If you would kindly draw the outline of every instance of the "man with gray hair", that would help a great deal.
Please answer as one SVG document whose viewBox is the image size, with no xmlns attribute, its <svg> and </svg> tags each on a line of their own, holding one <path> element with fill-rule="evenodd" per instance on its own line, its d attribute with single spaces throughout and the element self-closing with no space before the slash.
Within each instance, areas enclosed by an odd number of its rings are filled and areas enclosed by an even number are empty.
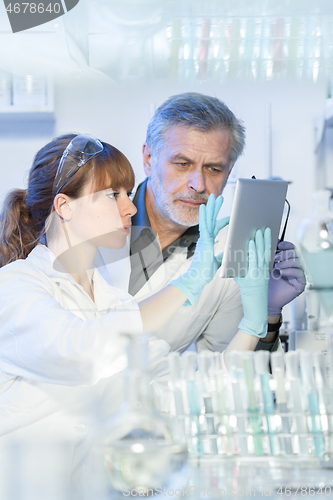
<svg viewBox="0 0 333 500">
<path fill-rule="evenodd" d="M 198 225 L 200 203 L 206 204 L 211 192 L 216 197 L 222 193 L 234 164 L 243 151 L 245 143 L 245 128 L 225 104 L 217 98 L 196 93 L 185 93 L 171 97 L 159 107 L 149 123 L 146 140 L 143 149 L 144 170 L 147 177 L 138 187 L 133 201 L 139 212 L 133 217 L 130 247 L 131 257 L 131 269 L 128 290 L 139 301 L 157 292 L 188 269 L 199 236 Z M 208 284 L 195 304 L 189 307 L 182 307 L 158 334 L 171 345 L 172 350 L 184 350 L 196 340 L 198 349 L 209 349 L 222 352 L 238 330 L 238 325 L 244 315 L 238 285 L 231 279 L 220 279 L 217 273 L 214 279 Z M 273 350 L 277 348 L 282 307 L 303 291 L 305 279 L 292 244 L 283 241 L 276 271 L 280 275 L 269 281 L 269 323 L 267 336 L 259 341 L 258 347 Z M 221 230 L 215 241 L 216 256 L 223 250 L 225 233 Z"/>
</svg>

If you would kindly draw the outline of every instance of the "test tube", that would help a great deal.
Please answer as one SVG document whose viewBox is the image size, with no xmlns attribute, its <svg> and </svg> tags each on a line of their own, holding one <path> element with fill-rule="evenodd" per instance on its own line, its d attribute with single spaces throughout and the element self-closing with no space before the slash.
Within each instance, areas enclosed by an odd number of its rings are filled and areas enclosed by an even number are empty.
<svg viewBox="0 0 333 500">
<path fill-rule="evenodd" d="M 255 42 L 255 19 L 248 19 L 246 25 L 246 35 L 244 51 L 244 63 L 245 77 L 252 76 L 252 72 L 256 69 L 252 67 L 255 62 L 253 57 Z"/>
<path fill-rule="evenodd" d="M 239 434 L 238 438 L 239 450 L 240 454 L 244 456 L 248 455 L 248 451 L 246 431 L 246 422 L 243 401 L 243 393 L 241 385 L 241 379 L 244 375 L 243 371 L 241 367 L 242 357 L 241 359 L 242 354 L 238 351 L 231 351 L 228 355 L 228 363 L 231 383 L 235 413 L 237 418 L 237 425 Z"/>
<path fill-rule="evenodd" d="M 298 48 L 300 43 L 300 17 L 292 17 L 290 29 L 290 36 L 288 44 L 288 56 L 287 71 L 289 76 L 295 77 L 297 72 L 297 64 L 299 60 Z"/>
<path fill-rule="evenodd" d="M 196 34 L 196 18 L 189 18 L 184 24 L 185 39 L 184 44 L 183 52 L 184 62 L 184 66 L 183 75 L 185 80 L 192 80 L 196 77 L 195 61 L 194 63 L 195 56 Z"/>
<path fill-rule="evenodd" d="M 271 361 L 272 373 L 276 383 L 276 401 L 281 418 L 282 429 L 282 433 L 286 435 L 281 438 L 281 443 L 284 450 L 288 455 L 293 453 L 291 435 L 290 437 L 291 429 L 291 420 L 289 415 L 289 409 L 287 405 L 287 399 L 285 387 L 284 370 L 284 364 L 283 353 L 280 351 L 276 351 L 271 353 Z"/>
<path fill-rule="evenodd" d="M 283 57 L 283 40 L 285 28 L 285 20 L 281 17 L 272 23 L 271 28 L 271 36 L 274 43 L 273 56 L 274 59 L 273 64 L 273 71 L 274 75 L 279 74 L 282 70 L 284 66 Z"/>
<path fill-rule="evenodd" d="M 327 351 L 325 357 L 325 363 L 327 379 L 327 388 L 329 396 L 328 403 L 328 408 L 329 414 L 328 418 L 329 422 L 329 427 L 331 432 L 331 436 L 330 443 L 331 441 L 330 449 L 333 453 L 333 333 L 326 333 L 327 343 Z"/>
<path fill-rule="evenodd" d="M 326 338 L 327 336 L 327 349 L 328 369 L 328 383 L 330 394 L 333 395 L 333 333 L 327 333 Z M 330 410 L 333 414 L 333 408 L 330 408 Z"/>
<path fill-rule="evenodd" d="M 315 290 L 308 285 L 306 286 L 305 293 L 307 316 L 308 329 L 311 333 L 318 330 L 319 326 L 320 306 L 319 298 L 317 290 Z"/>
<path fill-rule="evenodd" d="M 273 394 L 270 388 L 270 380 L 271 376 L 269 370 L 269 351 L 260 350 L 255 352 L 255 362 L 256 370 L 259 376 L 260 380 L 263 401 L 264 411 L 267 414 L 266 417 L 268 434 L 271 435 L 269 439 L 271 451 L 271 455 L 279 455 L 279 449 L 278 440 L 276 434 L 276 425 L 274 420 L 274 416 L 275 411 Z"/>
<path fill-rule="evenodd" d="M 168 359 L 170 371 L 170 383 L 173 394 L 175 406 L 175 412 L 177 419 L 178 424 L 177 428 L 180 438 L 186 435 L 185 422 L 185 414 L 183 401 L 182 386 L 181 363 L 181 358 L 179 352 L 172 352 L 168 355 Z"/>
<path fill-rule="evenodd" d="M 315 450 L 315 454 L 320 457 L 325 454 L 325 445 L 324 438 L 322 434 L 322 430 L 319 411 L 319 406 L 318 395 L 315 386 L 312 358 L 312 351 L 300 350 L 300 362 L 302 381 L 302 386 L 307 399 L 308 409 L 311 415 L 310 419 L 311 423 L 310 429 L 313 436 Z"/>
<path fill-rule="evenodd" d="M 206 418 L 207 433 L 211 436 L 216 435 L 216 431 L 214 419 L 213 396 L 214 390 L 212 376 L 213 362 L 214 360 L 212 351 L 203 351 L 198 354 L 198 367 L 201 380 L 202 394 Z M 216 437 L 210 437 L 209 440 L 210 454 L 215 455 L 218 453 Z"/>
<path fill-rule="evenodd" d="M 259 72 L 261 77 L 265 80 L 271 79 L 272 73 L 272 64 L 273 66 L 272 57 L 272 52 L 271 32 L 270 34 L 271 28 L 271 19 L 264 17 L 262 20 L 262 28 L 260 48 L 260 65 Z"/>
<path fill-rule="evenodd" d="M 186 385 L 190 416 L 190 432 L 192 437 L 190 441 L 190 453 L 200 457 L 203 455 L 203 449 L 201 435 L 201 428 L 199 420 L 199 416 L 201 413 L 200 401 L 195 378 L 196 354 L 197 353 L 189 351 L 184 353 L 183 358 L 184 379 L 186 380 Z"/>
<path fill-rule="evenodd" d="M 254 363 L 254 352 L 247 352 L 243 354 L 243 366 L 248 394 L 248 409 L 249 413 L 254 415 L 259 413 L 259 407 L 258 409 L 257 399 L 254 387 L 255 387 L 254 372 L 253 361 Z M 259 456 L 263 455 L 263 450 L 262 439 L 259 435 L 263 432 L 261 431 L 260 418 L 257 416 L 250 416 L 250 421 L 252 429 L 254 436 L 254 444 L 255 454 Z"/>
<path fill-rule="evenodd" d="M 307 16 L 306 21 L 305 31 L 304 46 L 304 80 L 311 76 L 311 71 L 312 67 L 311 62 L 313 60 L 315 47 L 314 41 L 316 38 L 316 22 L 314 16 Z"/>
<path fill-rule="evenodd" d="M 221 454 L 231 455 L 233 451 L 229 452 L 228 439 L 230 439 L 230 427 L 225 425 L 225 420 L 228 420 L 228 416 L 220 413 L 227 413 L 221 409 L 226 407 L 226 396 L 224 391 L 223 370 L 222 354 L 219 352 L 214 352 L 212 355 L 211 380 L 211 384 L 213 388 L 212 398 L 213 402 L 213 407 L 215 415 L 215 425 L 217 436 L 217 443 L 218 453 Z M 220 379 L 220 373 L 222 376 Z M 228 437 L 225 435 L 228 434 Z"/>
<path fill-rule="evenodd" d="M 228 374 L 221 368 L 214 371 L 216 386 L 217 407 L 220 415 L 220 422 L 218 426 L 219 434 L 222 434 L 222 438 L 225 454 L 229 456 L 233 455 L 233 452 L 235 445 L 232 435 L 232 430 L 230 426 L 229 421 L 230 405 L 228 401 Z"/>
<path fill-rule="evenodd" d="M 174 18 L 172 25 L 172 37 L 170 51 L 170 61 L 169 72 L 170 78 L 174 79 L 178 78 L 179 62 L 179 55 L 181 43 L 181 19 Z"/>
<path fill-rule="evenodd" d="M 301 395 L 301 386 L 299 376 L 299 360 L 298 351 L 289 351 L 285 354 L 286 364 L 286 374 L 290 387 L 291 397 L 296 429 L 298 436 L 300 455 L 308 455 L 309 453 L 306 435 L 306 429 L 304 419 Z"/>
<path fill-rule="evenodd" d="M 314 371 L 315 381 L 319 399 L 319 408 L 321 416 L 322 426 L 322 430 L 329 430 L 328 444 L 326 449 L 329 453 L 333 451 L 333 429 L 332 406 L 332 394 L 330 390 L 326 364 L 327 360 L 327 354 L 319 351 L 313 353 Z"/>
<path fill-rule="evenodd" d="M 239 53 L 241 37 L 240 32 L 241 23 L 239 18 L 233 18 L 230 31 L 230 60 L 228 76 L 232 78 L 237 77 L 238 68 L 239 64 Z"/>
<path fill-rule="evenodd" d="M 316 351 L 318 352 L 313 352 L 313 359 L 314 373 L 316 389 L 318 394 L 319 402 L 319 407 L 320 413 L 329 413 L 332 409 L 332 395 L 329 388 L 329 380 L 327 375 L 325 353 L 320 351 Z"/>
<path fill-rule="evenodd" d="M 225 21 L 219 20 L 218 24 L 217 22 L 215 41 L 215 46 L 213 52 L 214 67 L 213 69 L 214 73 L 213 75 L 214 79 L 219 81 L 223 75 L 224 71 L 224 63 L 223 59 L 225 51 L 225 44 L 226 42 L 224 30 L 225 30 Z"/>
<path fill-rule="evenodd" d="M 199 63 L 199 67 L 198 80 L 207 80 L 208 58 L 208 54 L 210 38 L 210 19 L 204 19 L 202 23 L 202 31 L 200 48 Z"/>
<path fill-rule="evenodd" d="M 213 355 L 212 360 L 212 368 L 213 372 L 215 372 L 222 369 L 221 353 L 219 352 L 213 352 L 212 355 Z"/>
</svg>

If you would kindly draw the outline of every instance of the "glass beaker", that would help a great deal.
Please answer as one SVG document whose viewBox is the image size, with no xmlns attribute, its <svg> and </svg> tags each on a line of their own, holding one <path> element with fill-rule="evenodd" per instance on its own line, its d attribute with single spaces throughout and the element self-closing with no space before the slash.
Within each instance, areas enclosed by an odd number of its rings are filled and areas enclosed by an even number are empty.
<svg viewBox="0 0 333 500">
<path fill-rule="evenodd" d="M 125 371 L 125 399 L 120 410 L 108 423 L 108 432 L 105 441 L 104 461 L 113 487 L 117 490 L 123 492 L 134 491 L 138 494 L 153 494 L 165 488 L 186 487 L 187 479 L 187 449 L 185 441 L 181 442 L 174 437 L 172 421 L 162 416 L 153 406 L 150 382 L 151 378 L 149 371 L 148 340 L 148 335 L 127 334 L 130 340 L 128 351 L 128 367 Z"/>
</svg>

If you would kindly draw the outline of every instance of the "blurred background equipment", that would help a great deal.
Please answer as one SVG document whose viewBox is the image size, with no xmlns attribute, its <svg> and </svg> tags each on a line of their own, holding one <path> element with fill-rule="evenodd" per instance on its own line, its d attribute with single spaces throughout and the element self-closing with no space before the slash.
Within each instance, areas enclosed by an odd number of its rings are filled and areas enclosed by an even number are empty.
<svg viewBox="0 0 333 500">
<path fill-rule="evenodd" d="M 296 331 L 296 348 L 301 348 L 320 350 L 326 350 L 326 334 L 333 330 L 333 212 L 329 209 L 331 190 L 316 190 L 313 195 L 314 205 L 314 212 L 302 221 L 296 235 L 299 250 L 307 276 L 308 283 L 306 295 L 307 313 L 307 332 Z"/>
<path fill-rule="evenodd" d="M 64 16 L 27 31 L 34 36 L 33 44 L 37 47 L 42 37 L 50 39 L 62 38 L 61 33 L 65 34 L 66 43 L 72 58 L 104 73 L 116 81 L 147 78 L 159 81 L 171 80 L 176 81 L 206 80 L 222 83 L 229 80 L 264 81 L 295 79 L 302 81 L 315 81 L 322 76 L 331 79 L 333 55 L 333 4 L 328 0 L 298 0 L 277 2 L 273 0 L 238 1 L 216 0 L 207 1 L 197 0 L 80 0 L 79 4 Z M 0 23 L 1 36 L 11 32 L 5 11 Z M 17 39 L 25 35 L 25 31 L 15 35 Z M 11 64 L 9 57 L 6 64 Z"/>
</svg>

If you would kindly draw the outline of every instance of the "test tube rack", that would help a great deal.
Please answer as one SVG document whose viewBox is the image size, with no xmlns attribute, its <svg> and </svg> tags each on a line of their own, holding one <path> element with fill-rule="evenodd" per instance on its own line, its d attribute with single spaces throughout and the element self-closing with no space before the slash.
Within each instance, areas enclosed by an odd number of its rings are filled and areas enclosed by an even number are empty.
<svg viewBox="0 0 333 500">
<path fill-rule="evenodd" d="M 276 378 L 268 372 L 266 396 L 260 383 L 259 374 L 254 374 L 252 388 L 248 386 L 243 369 L 239 369 L 236 379 L 234 372 L 223 369 L 219 354 L 206 351 L 194 357 L 191 352 L 192 361 L 200 367 L 195 373 L 194 380 L 187 380 L 183 369 L 180 370 L 181 375 L 177 380 L 173 376 L 170 385 L 173 394 L 182 395 L 182 404 L 174 405 L 172 411 L 179 432 L 185 434 L 190 458 L 209 459 L 236 457 L 255 457 L 300 460 L 324 459 L 328 460 L 333 458 L 333 392 L 331 386 L 333 382 L 325 366 L 322 380 L 318 374 L 314 375 L 315 386 L 312 392 L 306 389 L 304 376 L 299 367 L 299 378 L 288 377 L 284 369 L 283 378 L 283 392 L 286 396 L 285 405 L 281 396 L 281 379 L 279 389 Z M 205 372 L 201 370 L 199 357 L 203 354 L 209 366 Z M 241 362 L 249 353 L 238 353 Z M 174 353 L 182 366 L 182 357 Z M 309 366 L 310 372 L 315 372 L 315 366 Z M 272 400 L 271 408 L 267 403 L 267 398 Z M 300 354 L 294 351 L 296 358 Z M 254 368 L 257 363 L 254 356 Z"/>
</svg>

